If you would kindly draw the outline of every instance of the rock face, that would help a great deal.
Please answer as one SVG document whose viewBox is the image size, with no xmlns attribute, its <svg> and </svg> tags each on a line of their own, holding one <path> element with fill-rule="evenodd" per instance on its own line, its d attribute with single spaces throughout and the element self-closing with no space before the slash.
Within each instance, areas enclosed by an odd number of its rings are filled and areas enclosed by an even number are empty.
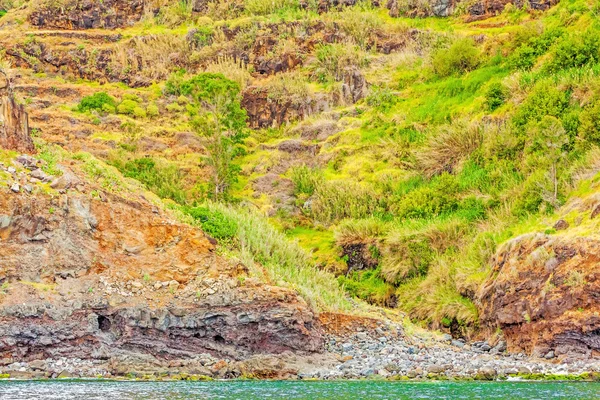
<svg viewBox="0 0 600 400">
<path fill-rule="evenodd" d="M 9 80 L 0 72 L 0 148 L 15 150 L 22 152 L 33 152 L 34 148 L 32 140 L 29 133 L 28 116 L 23 105 L 17 104 L 12 93 Z"/>
<path fill-rule="evenodd" d="M 452 15 L 463 0 L 432 0 L 421 2 L 416 1 L 400 2 L 397 0 L 388 0 L 386 6 L 389 11 L 389 15 L 393 17 L 405 16 L 416 17 L 427 17 L 431 16 L 446 17 Z M 467 10 L 467 20 L 471 21 L 488 18 L 498 14 L 503 11 L 507 4 L 511 4 L 518 8 L 522 8 L 526 2 L 529 8 L 535 10 L 546 10 L 559 2 L 556 0 L 477 0 L 469 3 Z"/>
<path fill-rule="evenodd" d="M 34 26 L 42 28 L 69 29 L 96 29 L 100 28 L 111 29 L 128 26 L 140 20 L 144 12 L 145 0 L 105 0 L 101 1 L 85 0 L 71 0 L 63 4 L 56 4 L 56 2 L 47 2 L 36 8 L 29 16 L 29 22 Z"/>
<path fill-rule="evenodd" d="M 550 353 L 562 359 L 598 357 L 600 353 L 600 242 L 594 238 L 550 236 L 539 234 L 532 234 L 519 237 L 505 244 L 498 252 L 493 261 L 493 271 L 490 278 L 478 294 L 481 322 L 492 329 L 501 328 L 508 342 L 509 351 L 525 352 L 542 357 Z"/>
<path fill-rule="evenodd" d="M 296 352 L 317 352 L 322 350 L 323 341 L 312 312 L 304 301 L 291 290 L 265 285 L 248 276 L 244 266 L 226 261 L 216 255 L 209 239 L 197 228 L 175 222 L 142 199 L 128 200 L 104 193 L 97 199 L 69 190 L 57 197 L 19 193 L 13 194 L 2 188 L 0 192 L 0 345 L 0 359 L 8 359 L 12 362 L 64 357 L 118 364 L 133 358 L 143 360 L 144 365 L 157 365 L 174 360 L 189 359 L 205 354 L 239 360 L 259 354 L 278 353 L 288 350 Z"/>
<path fill-rule="evenodd" d="M 287 98 L 283 96 L 279 99 L 275 99 L 271 97 L 266 89 L 259 87 L 250 87 L 244 91 L 241 104 L 248 114 L 248 125 L 252 128 L 263 128 L 275 126 L 279 126 L 290 121 L 300 120 L 310 115 L 330 109 L 330 99 L 326 98 L 308 98 L 300 100 L 291 96 Z"/>
</svg>

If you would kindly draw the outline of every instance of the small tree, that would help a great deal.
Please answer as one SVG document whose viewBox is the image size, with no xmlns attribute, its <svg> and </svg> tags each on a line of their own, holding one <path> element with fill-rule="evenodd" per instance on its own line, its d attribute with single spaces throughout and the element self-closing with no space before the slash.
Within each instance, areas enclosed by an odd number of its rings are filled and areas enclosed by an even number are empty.
<svg viewBox="0 0 600 400">
<path fill-rule="evenodd" d="M 212 167 L 212 194 L 215 199 L 221 199 L 225 197 L 232 183 L 236 182 L 239 171 L 239 166 L 235 165 L 233 160 L 241 151 L 240 145 L 246 136 L 246 112 L 241 108 L 240 99 L 240 88 L 239 84 L 226 78 L 222 74 L 204 73 L 195 76 L 188 80 L 184 79 L 181 73 L 171 78 L 167 84 L 166 91 L 171 94 L 188 96 L 193 101 L 188 110 L 192 118 L 192 124 L 196 132 L 204 138 L 207 151 L 205 162 Z"/>
<path fill-rule="evenodd" d="M 542 191 L 542 199 L 555 208 L 559 206 L 559 180 L 563 162 L 567 153 L 562 149 L 568 142 L 568 137 L 562 124 L 556 117 L 546 116 L 535 126 L 535 136 L 536 138 L 534 146 L 538 149 L 538 161 L 541 168 L 547 169 L 545 182 L 540 183 Z"/>
</svg>

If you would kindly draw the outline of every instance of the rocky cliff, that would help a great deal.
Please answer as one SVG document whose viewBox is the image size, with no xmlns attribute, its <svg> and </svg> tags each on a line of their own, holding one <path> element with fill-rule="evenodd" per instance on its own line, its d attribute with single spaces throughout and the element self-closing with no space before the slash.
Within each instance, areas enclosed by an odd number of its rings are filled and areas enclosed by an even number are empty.
<svg viewBox="0 0 600 400">
<path fill-rule="evenodd" d="M 245 266 L 218 256 L 210 239 L 199 229 L 178 222 L 140 196 L 126 198 L 109 194 L 84 182 L 72 169 L 65 167 L 63 176 L 55 179 L 49 188 L 41 181 L 23 190 L 0 189 L 0 358 L 4 364 L 63 357 L 100 360 L 111 365 L 115 374 L 136 360 L 145 365 L 168 365 L 177 359 L 193 364 L 203 355 L 242 361 L 256 354 L 278 353 L 288 350 L 311 353 L 321 351 L 323 342 L 312 312 L 304 301 L 293 291 L 260 283 L 249 277 Z M 35 160 L 21 157 L 8 171 L 16 179 L 42 175 Z"/>
<path fill-rule="evenodd" d="M 33 143 L 29 134 L 28 114 L 26 112 L 23 105 L 17 103 L 13 94 L 11 81 L 7 76 L 0 71 L 0 148 L 29 152 L 33 151 Z"/>
<path fill-rule="evenodd" d="M 542 234 L 529 234 L 514 239 L 503 246 L 493 259 L 493 270 L 490 278 L 480 291 L 479 296 L 482 323 L 493 329 L 500 328 L 506 337 L 510 351 L 527 353 L 548 358 L 572 359 L 598 357 L 600 352 L 600 243 L 596 238 L 551 236 Z"/>
<path fill-rule="evenodd" d="M 140 20 L 143 14 L 146 1 L 142 0 L 129 0 L 125 1 L 115 0 L 92 1 L 90 0 L 71 0 L 63 2 L 47 1 L 44 2 L 29 15 L 29 22 L 34 26 L 42 28 L 69 29 L 95 29 L 99 28 L 108 29 L 112 29 L 131 25 Z"/>
</svg>

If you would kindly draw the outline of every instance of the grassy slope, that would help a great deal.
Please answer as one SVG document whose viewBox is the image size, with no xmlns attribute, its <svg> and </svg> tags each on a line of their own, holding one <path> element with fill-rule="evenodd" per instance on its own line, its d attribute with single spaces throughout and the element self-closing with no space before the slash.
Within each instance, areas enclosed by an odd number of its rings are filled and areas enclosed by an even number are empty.
<svg viewBox="0 0 600 400">
<path fill-rule="evenodd" d="M 379 264 L 377 268 L 338 279 L 353 294 L 378 304 L 396 302 L 398 308 L 434 326 L 457 324 L 474 328 L 477 323 L 477 310 L 472 301 L 480 283 L 487 277 L 487 262 L 497 245 L 515 235 L 532 230 L 547 230 L 552 225 L 554 205 L 539 196 L 549 169 L 541 160 L 546 150 L 530 140 L 536 135 L 538 115 L 553 114 L 568 131 L 569 141 L 560 162 L 560 201 L 579 194 L 573 175 L 594 164 L 596 140 L 586 133 L 597 99 L 598 67 L 560 65 L 551 71 L 547 66 L 556 58 L 558 44 L 551 45 L 532 57 L 533 67 L 526 70 L 515 68 L 510 57 L 528 45 L 527 39 L 559 28 L 563 35 L 555 43 L 568 40 L 569 35 L 585 32 L 590 37 L 598 37 L 598 10 L 587 0 L 564 1 L 544 14 L 511 9 L 496 17 L 467 24 L 462 17 L 413 19 L 388 17 L 386 9 L 374 9 L 364 4 L 345 10 L 320 15 L 291 7 L 285 2 L 253 2 L 250 11 L 232 18 L 223 13 L 197 19 L 189 17 L 189 10 L 175 5 L 155 19 L 147 19 L 133 27 L 117 30 L 126 39 L 150 35 L 167 38 L 167 46 L 181 46 L 181 38 L 192 28 L 242 27 L 252 39 L 253 23 L 324 22 L 328 27 L 337 22 L 346 36 L 335 60 L 345 65 L 357 62 L 371 86 L 369 97 L 352 106 L 338 106 L 340 131 L 320 143 L 320 165 L 313 175 L 304 177 L 312 189 L 294 194 L 299 207 L 309 198 L 314 207 L 273 213 L 269 222 L 314 257 L 309 260 L 270 227 L 261 227 L 285 254 L 276 266 L 270 258 L 275 255 L 259 245 L 261 234 L 240 228 L 249 217 L 245 211 L 209 206 L 236 222 L 238 239 L 251 247 L 225 241 L 225 247 L 250 264 L 258 262 L 269 267 L 268 280 L 282 279 L 323 309 L 349 309 L 353 306 L 341 295 L 332 274 L 309 276 L 294 272 L 293 262 L 312 268 L 313 263 L 331 271 L 344 271 L 347 263 L 340 246 L 349 243 L 366 243 Z M 170 65 L 158 61 L 151 73 L 161 77 L 156 85 L 143 89 L 132 89 L 122 84 L 108 84 L 23 72 L 29 80 L 45 86 L 72 86 L 82 94 L 56 103 L 47 111 L 82 120 L 94 132 L 81 147 L 94 149 L 124 173 L 142 180 L 150 189 L 183 205 L 204 201 L 209 168 L 201 163 L 202 151 L 174 148 L 170 139 L 178 132 L 192 131 L 184 99 L 168 98 L 161 93 Z M 276 129 L 254 131 L 246 141 L 247 154 L 238 160 L 243 172 L 233 190 L 233 198 L 262 210 L 278 209 L 277 201 L 266 193 L 255 192 L 253 183 L 283 156 L 272 148 L 286 139 L 299 137 L 294 128 L 330 119 L 331 114 L 312 116 L 308 121 Z M 305 55 L 304 66 L 281 77 L 290 93 L 332 93 L 341 86 L 332 76 L 333 68 L 318 56 L 318 48 Z M 74 108 L 82 96 L 105 90 L 119 101 L 128 95 L 138 95 L 142 109 L 156 103 L 161 111 L 158 117 L 75 112 Z M 405 36 L 409 45 L 388 55 L 372 50 L 364 41 L 377 33 Z M 219 64 L 210 69 L 251 84 L 267 85 L 280 78 L 251 77 L 247 70 L 228 64 Z M 465 36 L 474 40 L 473 55 L 454 64 L 448 48 Z M 558 111 L 549 109 L 539 93 L 556 86 L 569 96 Z M 126 163 L 150 156 L 157 166 L 142 177 Z M 498 108 L 491 110 L 486 103 L 494 83 L 500 86 L 503 98 Z M 218 38 L 195 55 L 201 58 L 226 47 L 228 43 Z M 138 145 L 140 137 L 148 137 L 170 147 L 162 150 L 146 150 Z M 280 175 L 301 184 L 293 168 Z M 3 17 L 23 20 L 24 10 L 17 10 Z M 29 41 L 26 23 L 15 37 Z M 448 74 L 440 74 L 439 65 L 457 67 Z M 409 39 L 411 28 L 422 32 L 417 39 Z M 161 49 L 148 49 L 147 57 L 157 57 Z M 45 140 L 55 139 L 43 131 Z"/>
</svg>

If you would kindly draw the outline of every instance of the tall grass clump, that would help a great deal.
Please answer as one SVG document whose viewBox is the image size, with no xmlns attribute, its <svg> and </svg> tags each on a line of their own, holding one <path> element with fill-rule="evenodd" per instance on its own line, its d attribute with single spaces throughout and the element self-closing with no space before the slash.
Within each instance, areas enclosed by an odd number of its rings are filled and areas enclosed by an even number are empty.
<svg viewBox="0 0 600 400">
<path fill-rule="evenodd" d="M 367 59 L 365 55 L 358 46 L 348 43 L 335 43 L 331 44 L 319 44 L 315 53 L 315 59 L 313 67 L 313 74 L 319 81 L 324 82 L 331 80 L 338 81 L 342 80 L 346 69 L 352 67 L 364 67 L 367 63 Z"/>
<path fill-rule="evenodd" d="M 319 169 L 309 167 L 304 165 L 291 169 L 291 178 L 294 185 L 294 194 L 297 196 L 303 195 L 312 196 L 317 188 L 324 182 L 324 179 L 322 173 Z"/>
<path fill-rule="evenodd" d="M 462 38 L 457 40 L 447 49 L 440 49 L 435 52 L 432 57 L 432 63 L 434 72 L 441 77 L 445 77 L 470 71 L 476 68 L 480 63 L 481 55 L 473 40 L 469 38 Z"/>
<path fill-rule="evenodd" d="M 215 60 L 208 63 L 205 69 L 205 72 L 219 74 L 223 74 L 226 78 L 238 83 L 243 90 L 249 83 L 252 77 L 247 64 L 241 59 L 235 59 L 234 57 L 225 55 L 227 56 L 220 56 Z"/>
<path fill-rule="evenodd" d="M 379 196 L 373 191 L 357 183 L 344 181 L 327 181 L 317 187 L 313 196 L 309 212 L 312 218 L 323 223 L 331 223 L 342 219 L 349 218 L 359 219 L 371 216 L 379 209 Z"/>
<path fill-rule="evenodd" d="M 232 250 L 236 251 L 240 258 L 256 275 L 261 276 L 263 270 L 266 275 L 262 277 L 270 282 L 297 290 L 312 307 L 324 311 L 350 311 L 351 305 L 332 274 L 316 267 L 309 254 L 295 242 L 291 241 L 283 234 L 270 225 L 266 219 L 253 211 L 237 207 L 216 203 L 209 203 L 205 206 L 209 213 L 218 213 L 221 218 L 227 221 L 228 226 L 235 226 L 236 230 L 234 236 L 237 243 Z M 263 267 L 262 270 L 257 264 Z"/>
<path fill-rule="evenodd" d="M 250 15 L 267 15 L 272 14 L 284 9 L 294 9 L 298 8 L 298 2 L 294 0 L 245 0 L 244 5 L 245 11 Z"/>
<path fill-rule="evenodd" d="M 416 155 L 423 172 L 430 177 L 445 172 L 453 172 L 459 164 L 482 144 L 484 136 L 482 126 L 477 122 L 469 122 L 465 120 L 459 120 L 449 124 L 440 126 L 432 133 L 425 147 Z"/>
</svg>

